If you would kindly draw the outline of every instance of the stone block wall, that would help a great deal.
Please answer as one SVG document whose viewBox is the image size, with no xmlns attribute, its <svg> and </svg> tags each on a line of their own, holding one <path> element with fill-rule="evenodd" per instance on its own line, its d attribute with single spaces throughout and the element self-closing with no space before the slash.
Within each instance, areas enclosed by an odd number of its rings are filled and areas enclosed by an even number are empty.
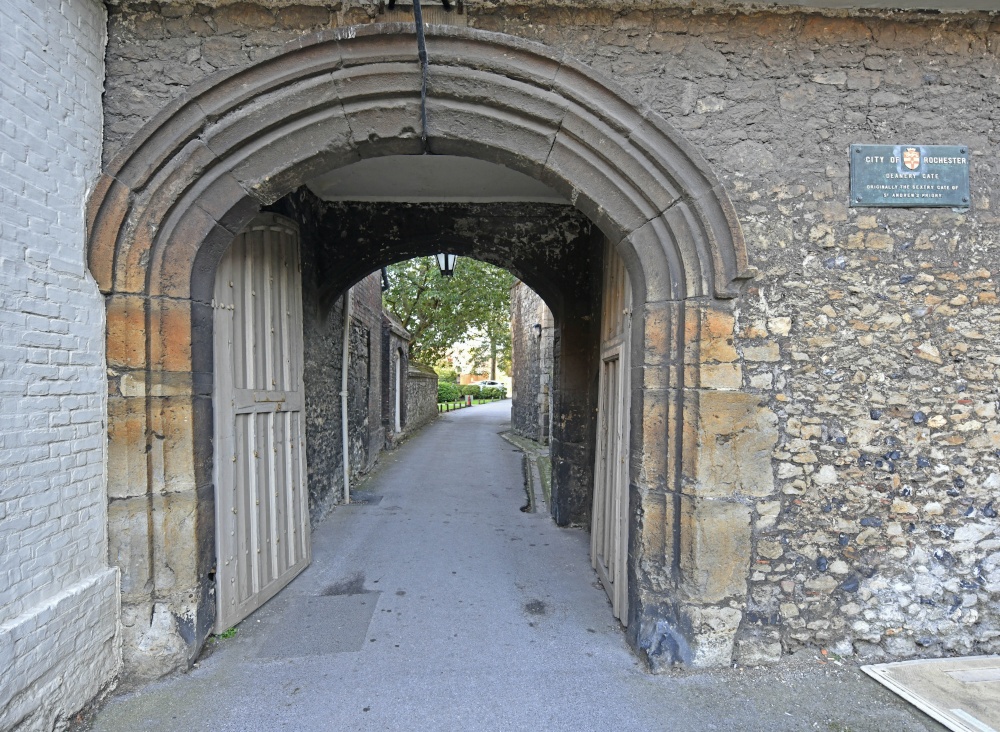
<svg viewBox="0 0 1000 732">
<path fill-rule="evenodd" d="M 342 416 L 340 395 L 343 334 L 343 298 L 336 298 L 325 317 L 320 317 L 321 307 L 314 289 L 312 298 L 304 298 L 304 308 L 307 313 L 304 340 L 306 355 L 304 381 L 306 390 L 307 430 L 307 463 L 311 513 L 314 523 L 327 514 L 332 506 L 343 500 Z M 348 411 L 351 481 L 367 472 L 377 460 L 382 444 L 381 428 L 381 380 L 378 371 L 381 357 L 380 330 L 380 277 L 376 272 L 351 289 L 352 304 L 351 361 L 348 379 Z"/>
<path fill-rule="evenodd" d="M 1000 70 L 999 21 L 988 14 L 833 17 L 807 13 L 725 12 L 692 15 L 680 10 L 533 9 L 519 16 L 498 8 L 470 18 L 470 25 L 529 38 L 561 48 L 616 79 L 665 117 L 710 161 L 734 203 L 758 277 L 731 308 L 733 338 L 717 356 L 705 353 L 700 385 L 754 396 L 758 405 L 728 428 L 714 422 L 700 438 L 712 449 L 698 458 L 717 465 L 738 431 L 751 441 L 773 431 L 774 448 L 760 440 L 752 466 L 719 477 L 723 483 L 751 488 L 737 499 L 749 508 L 727 516 L 724 527 L 744 538 L 723 551 L 740 557 L 746 575 L 725 600 L 686 621 L 722 638 L 715 655 L 755 663 L 807 645 L 875 659 L 953 653 L 995 653 L 1000 647 L 1000 449 L 1000 352 L 998 198 L 997 74 Z M 970 210 L 849 208 L 849 146 L 853 143 L 965 144 L 972 150 Z M 736 405 L 718 405 L 718 415 L 729 414 Z"/>
<path fill-rule="evenodd" d="M 480 5 L 467 7 L 469 26 L 544 42 L 607 74 L 666 119 L 708 160 L 732 202 L 757 276 L 739 297 L 708 315 L 698 302 L 681 309 L 685 347 L 697 342 L 684 383 L 684 407 L 703 419 L 704 427 L 682 438 L 695 447 L 688 475 L 700 475 L 655 517 L 691 541 L 664 565 L 681 578 L 678 594 L 696 598 L 686 616 L 669 621 L 699 628 L 706 641 L 703 658 L 757 662 L 808 645 L 874 658 L 957 652 L 997 652 L 1000 634 L 1000 542 L 997 519 L 1000 485 L 998 264 L 997 197 L 998 20 L 986 13 L 940 14 L 867 12 L 863 15 L 715 10 L 694 14 L 668 4 L 638 11 L 600 1 L 577 7 Z M 375 19 L 375 10 L 351 5 L 291 10 L 247 3 L 215 9 L 200 4 L 121 4 L 113 10 L 107 102 L 107 156 L 169 99 L 215 69 L 248 65 L 297 35 L 321 28 Z M 850 143 L 963 143 L 972 149 L 970 209 L 853 209 L 847 204 Z M 733 537 L 720 551 L 739 576 L 713 577 L 703 548 L 713 526 Z M 656 478 L 672 467 L 637 445 L 636 470 Z M 652 587 L 674 588 L 674 574 L 648 578 Z M 644 314 L 647 330 L 658 327 L 652 310 Z M 663 374 L 645 371 L 651 389 Z"/>
<path fill-rule="evenodd" d="M 105 427 L 107 384 L 104 369 L 104 302 L 85 264 L 84 198 L 98 172 L 102 134 L 101 94 L 104 76 L 105 12 L 96 1 L 12 0 L 0 8 L 0 179 L 0 558 L 0 730 L 50 730 L 62 724 L 114 678 L 120 666 L 117 572 L 108 567 Z"/>
</svg>

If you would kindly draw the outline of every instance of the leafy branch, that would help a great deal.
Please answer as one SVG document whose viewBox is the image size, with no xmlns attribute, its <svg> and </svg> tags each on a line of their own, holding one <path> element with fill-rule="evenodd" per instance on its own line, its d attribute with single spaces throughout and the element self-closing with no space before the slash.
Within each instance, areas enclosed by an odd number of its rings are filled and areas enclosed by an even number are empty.
<svg viewBox="0 0 1000 732">
<path fill-rule="evenodd" d="M 433 365 L 441 363 L 449 351 L 457 344 L 477 338 L 483 340 L 483 345 L 473 351 L 480 367 L 489 362 L 509 363 L 510 337 L 509 299 L 513 276 L 501 268 L 468 258 L 460 258 L 453 277 L 441 277 L 432 258 L 424 257 L 390 266 L 388 270 L 389 288 L 383 295 L 385 307 L 397 317 L 412 336 L 410 355 L 415 360 Z"/>
</svg>

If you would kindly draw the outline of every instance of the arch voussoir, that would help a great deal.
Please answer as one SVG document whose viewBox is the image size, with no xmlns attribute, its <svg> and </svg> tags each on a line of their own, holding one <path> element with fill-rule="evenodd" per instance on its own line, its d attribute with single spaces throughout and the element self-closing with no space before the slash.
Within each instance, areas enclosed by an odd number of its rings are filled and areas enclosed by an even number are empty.
<svg viewBox="0 0 1000 732">
<path fill-rule="evenodd" d="M 715 296 L 724 299 L 736 298 L 740 293 L 742 285 L 754 276 L 755 270 L 749 265 L 742 231 L 734 208 L 721 184 L 717 183 L 712 192 L 696 199 L 704 234 L 703 239 L 707 259 L 712 262 L 715 270 Z"/>
<path fill-rule="evenodd" d="M 700 287 L 700 280 L 691 281 L 692 270 L 686 266 L 685 256 L 689 254 L 685 249 L 683 239 L 667 223 L 662 216 L 650 220 L 626 235 L 625 240 L 630 248 L 642 263 L 642 279 L 644 287 L 644 298 L 646 302 L 657 302 L 681 300 L 688 296 L 692 290 L 697 292 Z"/>
<path fill-rule="evenodd" d="M 693 146 L 674 132 L 660 116 L 651 111 L 646 113 L 644 122 L 630 133 L 630 138 L 643 154 L 669 173 L 676 185 L 693 204 L 700 222 L 698 228 L 702 234 L 699 238 L 700 260 L 715 273 L 713 295 L 727 299 L 736 296 L 742 283 L 753 275 L 749 267 L 743 235 L 734 209 L 723 186 Z"/>
<path fill-rule="evenodd" d="M 188 299 L 192 298 L 192 284 L 193 264 L 201 248 L 213 240 L 224 241 L 227 247 L 232 238 L 232 233 L 220 226 L 214 217 L 199 206 L 192 206 L 181 211 L 165 225 L 166 234 L 152 254 L 150 269 L 151 281 L 156 284 L 149 287 L 149 296 Z"/>
<path fill-rule="evenodd" d="M 187 268 L 182 260 L 164 265 L 158 252 L 166 238 L 162 235 L 170 229 L 164 225 L 177 209 L 177 203 L 192 185 L 218 164 L 218 156 L 199 140 L 192 140 L 182 147 L 146 188 L 138 192 L 133 203 L 134 221 L 123 233 L 128 237 L 129 246 L 125 257 L 118 257 L 114 282 L 116 291 L 141 292 L 159 296 L 166 289 L 179 289 L 184 297 L 187 292 Z"/>
<path fill-rule="evenodd" d="M 339 109 L 329 109 L 301 119 L 256 139 L 226 161 L 227 169 L 252 197 L 264 205 L 272 203 L 314 175 L 357 161 L 360 157 L 352 144 L 350 129 Z"/>
<path fill-rule="evenodd" d="M 595 70 L 586 66 L 572 57 L 564 57 L 552 85 L 552 90 L 576 107 L 597 119 L 624 137 L 642 123 L 649 111 L 647 106 L 627 91 Z"/>
<path fill-rule="evenodd" d="M 88 249 L 87 254 L 88 266 L 101 292 L 106 295 L 113 290 L 114 267 L 117 254 L 118 234 L 129 212 L 132 196 L 132 190 L 107 173 L 103 173 L 98 180 L 87 206 Z"/>
<path fill-rule="evenodd" d="M 428 27 L 427 46 L 435 70 L 442 67 L 454 67 L 486 71 L 499 77 L 525 83 L 542 90 L 552 90 L 556 77 L 568 57 L 558 50 L 527 39 L 494 33 L 477 32 L 455 26 L 438 25 Z M 407 25 L 406 29 L 412 44 L 413 26 Z M 501 44 L 491 43 L 486 38 L 504 39 Z"/>
<path fill-rule="evenodd" d="M 428 92 L 429 102 L 436 103 L 448 102 L 463 105 L 471 109 L 478 107 L 505 111 L 522 117 L 538 128 L 557 130 L 569 106 L 569 102 L 550 90 L 524 81 L 507 77 L 494 71 L 456 66 L 449 66 L 435 72 L 428 80 Z"/>
<path fill-rule="evenodd" d="M 340 95 L 331 72 L 318 77 L 309 77 L 289 84 L 279 90 L 272 91 L 247 100 L 242 104 L 234 106 L 207 122 L 198 137 L 221 158 L 252 141 L 273 136 L 273 130 L 285 127 L 299 118 L 341 111 Z"/>
</svg>

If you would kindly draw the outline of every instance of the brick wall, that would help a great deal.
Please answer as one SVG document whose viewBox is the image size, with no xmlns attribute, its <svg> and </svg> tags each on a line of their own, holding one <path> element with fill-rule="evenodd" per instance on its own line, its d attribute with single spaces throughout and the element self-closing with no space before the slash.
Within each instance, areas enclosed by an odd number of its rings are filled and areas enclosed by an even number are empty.
<svg viewBox="0 0 1000 732">
<path fill-rule="evenodd" d="M 104 73 L 105 14 L 101 4 L 92 1 L 10 0 L 0 5 L 0 167 L 5 173 L 0 179 L 0 557 L 0 729 L 49 729 L 84 705 L 117 671 L 120 654 L 117 643 L 117 573 L 107 567 L 104 422 L 107 390 L 104 368 L 104 303 L 85 265 L 84 199 L 99 166 L 102 132 L 101 96 Z"/>
</svg>

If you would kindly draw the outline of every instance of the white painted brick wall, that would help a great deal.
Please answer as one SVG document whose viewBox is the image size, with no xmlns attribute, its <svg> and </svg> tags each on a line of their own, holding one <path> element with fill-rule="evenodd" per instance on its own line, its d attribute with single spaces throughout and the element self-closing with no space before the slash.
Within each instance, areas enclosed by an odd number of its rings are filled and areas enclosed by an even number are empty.
<svg viewBox="0 0 1000 732">
<path fill-rule="evenodd" d="M 105 472 L 106 381 L 104 363 L 104 302 L 86 268 L 84 207 L 87 191 L 98 173 L 102 135 L 102 104 L 106 15 L 97 0 L 1 0 L 0 11 L 0 395 L 0 729 L 49 729 L 88 701 L 117 669 L 117 574 L 107 566 Z"/>
</svg>

